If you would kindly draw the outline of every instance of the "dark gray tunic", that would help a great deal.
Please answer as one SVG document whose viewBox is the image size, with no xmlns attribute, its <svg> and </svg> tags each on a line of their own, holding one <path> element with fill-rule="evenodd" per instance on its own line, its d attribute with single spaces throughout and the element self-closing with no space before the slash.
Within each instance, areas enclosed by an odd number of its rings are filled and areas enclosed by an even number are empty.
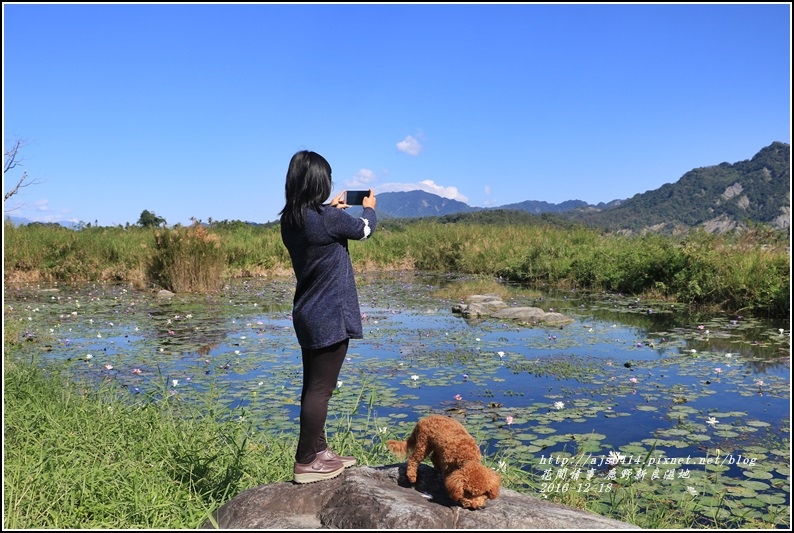
<svg viewBox="0 0 794 533">
<path fill-rule="evenodd" d="M 319 212 L 307 208 L 305 228 L 301 231 L 281 227 L 282 240 L 289 252 L 297 281 L 293 304 L 293 322 L 299 344 L 306 349 L 322 348 L 350 338 L 358 339 L 363 338 L 362 322 L 356 286 L 347 243 L 349 239 L 365 240 L 376 228 L 376 215 L 373 208 L 364 208 L 361 218 L 351 216 L 341 209 L 322 205 Z"/>
</svg>

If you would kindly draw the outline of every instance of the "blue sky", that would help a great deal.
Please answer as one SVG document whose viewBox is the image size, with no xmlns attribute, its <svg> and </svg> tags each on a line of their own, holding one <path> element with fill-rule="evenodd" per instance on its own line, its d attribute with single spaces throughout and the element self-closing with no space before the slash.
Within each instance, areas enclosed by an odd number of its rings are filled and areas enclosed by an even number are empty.
<svg viewBox="0 0 794 533">
<path fill-rule="evenodd" d="M 332 166 L 335 190 L 373 187 L 376 193 L 421 189 L 476 206 L 491 207 L 528 200 L 557 203 L 578 198 L 592 204 L 625 198 L 672 183 L 693 168 L 747 160 L 774 141 L 791 143 L 791 8 L 788 3 L 748 4 L 3 4 L 3 145 L 23 140 L 22 163 L 33 183 L 4 203 L 5 214 L 41 221 L 82 221 L 100 225 L 135 224 L 144 209 L 164 218 L 170 224 L 189 224 L 191 219 L 275 221 L 284 202 L 284 180 L 290 156 L 308 148 L 325 156 Z M 21 167 L 4 174 L 4 193 L 17 182 Z"/>
</svg>

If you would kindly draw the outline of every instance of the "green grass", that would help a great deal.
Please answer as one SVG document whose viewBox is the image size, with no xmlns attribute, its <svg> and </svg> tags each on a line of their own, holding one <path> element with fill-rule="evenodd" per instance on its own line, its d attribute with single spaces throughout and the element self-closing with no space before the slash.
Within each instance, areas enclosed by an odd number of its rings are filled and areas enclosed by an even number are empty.
<svg viewBox="0 0 794 533">
<path fill-rule="evenodd" d="M 444 222 L 424 219 L 410 222 L 383 220 L 374 236 L 365 243 L 350 242 L 350 253 L 356 270 L 414 269 L 495 277 L 533 287 L 553 287 L 597 292 L 608 291 L 680 302 L 697 309 L 786 318 L 790 313 L 790 251 L 784 235 L 758 228 L 740 233 L 712 235 L 699 230 L 683 236 L 646 235 L 624 236 L 582 226 L 563 227 L 538 223 L 511 224 L 509 219 L 498 223 Z M 91 227 L 75 231 L 53 226 L 32 225 L 15 227 L 8 222 L 4 226 L 4 273 L 6 281 L 124 281 L 181 291 L 211 291 L 231 277 L 269 276 L 291 273 L 291 265 L 277 225 L 255 226 L 237 222 L 214 223 L 209 229 L 183 228 L 156 230 L 139 227 Z"/>
<path fill-rule="evenodd" d="M 227 500 L 246 487 L 283 480 L 284 467 L 292 453 L 288 440 L 262 439 L 248 433 L 246 425 L 233 420 L 213 420 L 210 413 L 169 399 L 142 398 L 134 403 L 123 401 L 111 383 L 93 386 L 72 382 L 58 371 L 41 368 L 33 364 L 11 364 L 6 367 L 4 389 L 5 415 L 4 456 L 4 528 L 195 528 L 223 501 Z"/>
</svg>

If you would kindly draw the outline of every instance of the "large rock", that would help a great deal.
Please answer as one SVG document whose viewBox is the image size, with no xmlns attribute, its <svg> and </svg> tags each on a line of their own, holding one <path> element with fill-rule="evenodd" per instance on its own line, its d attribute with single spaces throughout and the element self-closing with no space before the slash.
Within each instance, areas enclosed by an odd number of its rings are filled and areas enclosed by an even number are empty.
<svg viewBox="0 0 794 533">
<path fill-rule="evenodd" d="M 261 486 L 244 491 L 218 509 L 201 528 L 242 529 L 486 529 L 640 529 L 632 525 L 502 488 L 498 498 L 487 502 L 486 507 L 478 510 L 465 509 L 449 498 L 444 488 L 442 475 L 427 464 L 419 464 L 417 485 L 413 486 L 405 478 L 405 464 L 374 467 L 353 467 L 335 479 L 304 485 L 284 482 Z"/>
<path fill-rule="evenodd" d="M 462 314 L 466 318 L 490 317 L 504 319 L 533 324 L 542 324 L 550 326 L 563 326 L 571 323 L 575 320 L 557 312 L 547 312 L 537 307 L 510 307 L 497 295 L 486 294 L 482 295 L 473 295 L 467 298 L 464 303 L 457 304 L 451 308 L 453 312 Z"/>
</svg>

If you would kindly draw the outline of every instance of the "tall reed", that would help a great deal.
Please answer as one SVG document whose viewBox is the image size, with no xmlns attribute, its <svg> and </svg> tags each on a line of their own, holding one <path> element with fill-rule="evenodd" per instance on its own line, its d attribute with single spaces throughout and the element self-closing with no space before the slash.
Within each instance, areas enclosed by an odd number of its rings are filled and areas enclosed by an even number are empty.
<svg viewBox="0 0 794 533">
<path fill-rule="evenodd" d="M 226 263 L 226 253 L 221 246 L 221 238 L 216 234 L 210 233 L 201 225 L 195 224 L 189 227 L 177 227 L 173 229 L 162 229 L 154 231 L 154 252 L 149 268 L 149 277 L 162 287 L 175 292 L 205 292 L 219 289 L 223 283 L 223 276 Z"/>
<path fill-rule="evenodd" d="M 350 253 L 356 270 L 413 269 L 486 275 L 531 286 L 557 287 L 652 296 L 727 311 L 782 317 L 790 314 L 790 250 L 787 237 L 760 227 L 742 233 L 708 234 L 701 230 L 682 236 L 608 234 L 598 229 L 574 225 L 563 227 L 539 219 L 533 223 L 511 223 L 509 217 L 500 223 L 445 223 L 434 220 L 383 220 L 367 243 L 350 242 Z M 4 264 L 6 281 L 75 281 L 102 280 L 146 281 L 171 290 L 211 290 L 230 277 L 291 274 L 289 256 L 282 243 L 278 225 L 255 226 L 240 222 L 227 222 L 161 231 L 157 234 L 146 228 L 86 228 L 76 231 L 55 227 L 5 225 Z"/>
</svg>

